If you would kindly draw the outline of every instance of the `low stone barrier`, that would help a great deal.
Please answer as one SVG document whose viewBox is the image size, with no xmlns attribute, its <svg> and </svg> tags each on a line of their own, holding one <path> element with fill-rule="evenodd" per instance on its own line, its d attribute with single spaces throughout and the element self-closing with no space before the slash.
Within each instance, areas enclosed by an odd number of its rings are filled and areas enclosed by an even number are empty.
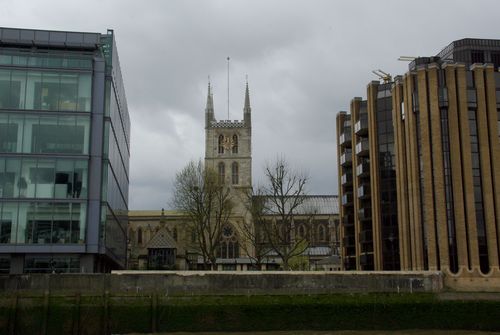
<svg viewBox="0 0 500 335">
<path fill-rule="evenodd" d="M 188 271 L 119 271 L 109 274 L 46 274 L 10 275 L 0 276 L 0 291 L 7 293 L 19 292 L 24 293 L 48 292 L 75 294 L 103 294 L 148 295 L 152 293 L 160 293 L 164 295 L 276 295 L 359 293 L 420 293 L 431 292 L 436 293 L 443 290 L 443 275 L 439 272 L 304 272 L 210 272 Z"/>
<path fill-rule="evenodd" d="M 443 275 L 439 272 L 208 272 L 135 272 L 126 271 L 107 274 L 54 274 L 0 275 L 0 334 L 116 334 L 190 331 L 197 332 L 296 330 L 379 330 L 412 329 L 500 330 L 500 300 L 480 299 L 476 295 L 465 298 L 460 292 L 449 291 L 443 285 Z"/>
</svg>

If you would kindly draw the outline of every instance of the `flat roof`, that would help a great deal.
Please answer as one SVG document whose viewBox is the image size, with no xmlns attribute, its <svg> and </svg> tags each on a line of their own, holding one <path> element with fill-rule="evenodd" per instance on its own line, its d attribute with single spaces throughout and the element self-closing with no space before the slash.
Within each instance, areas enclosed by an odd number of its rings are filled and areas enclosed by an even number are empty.
<svg viewBox="0 0 500 335">
<path fill-rule="evenodd" d="M 97 49 L 100 43 L 101 34 L 99 33 L 62 31 L 13 28 L 0 27 L 0 45 L 22 46 L 27 47 L 33 46 L 42 47 L 49 47 L 71 49 Z M 108 30 L 108 34 L 112 34 L 112 30 Z"/>
</svg>

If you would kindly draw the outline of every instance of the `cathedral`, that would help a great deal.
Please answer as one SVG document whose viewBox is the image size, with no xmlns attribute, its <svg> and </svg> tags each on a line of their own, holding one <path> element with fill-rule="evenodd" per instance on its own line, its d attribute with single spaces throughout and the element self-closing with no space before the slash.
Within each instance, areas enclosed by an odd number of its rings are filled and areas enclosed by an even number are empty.
<svg viewBox="0 0 500 335">
<path fill-rule="evenodd" d="M 205 166 L 212 169 L 225 184 L 230 186 L 231 201 L 235 204 L 228 222 L 223 226 L 217 253 L 216 269 L 237 271 L 254 270 L 276 270 L 280 268 L 280 260 L 275 253 L 269 252 L 257 268 L 253 262 L 252 246 L 243 233 L 243 226 L 253 225 L 252 218 L 245 203 L 252 189 L 252 123 L 249 87 L 246 82 L 242 120 L 219 120 L 215 119 L 214 99 L 209 82 L 205 112 Z M 189 230 L 189 218 L 179 210 L 162 210 L 160 211 L 129 211 L 128 248 L 128 269 L 194 270 L 203 268 L 203 261 L 197 249 L 197 242 L 195 234 Z M 305 213 L 297 213 L 297 233 L 308 236 L 309 246 L 303 254 L 307 265 L 305 269 L 339 270 L 340 265 L 338 231 L 339 227 L 338 216 L 338 196 L 324 195 L 320 196 L 307 196 L 301 209 L 315 207 L 315 214 L 312 218 Z M 268 220 L 277 220 L 270 215 Z"/>
</svg>

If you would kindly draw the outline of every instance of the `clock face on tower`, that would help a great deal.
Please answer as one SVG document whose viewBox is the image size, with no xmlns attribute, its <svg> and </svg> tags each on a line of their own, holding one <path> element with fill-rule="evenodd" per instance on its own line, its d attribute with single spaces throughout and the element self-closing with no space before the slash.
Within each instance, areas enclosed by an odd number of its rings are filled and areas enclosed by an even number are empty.
<svg viewBox="0 0 500 335">
<path fill-rule="evenodd" d="M 234 142 L 230 137 L 224 136 L 223 142 L 222 144 L 225 150 L 231 150 L 233 148 L 234 144 Z"/>
</svg>

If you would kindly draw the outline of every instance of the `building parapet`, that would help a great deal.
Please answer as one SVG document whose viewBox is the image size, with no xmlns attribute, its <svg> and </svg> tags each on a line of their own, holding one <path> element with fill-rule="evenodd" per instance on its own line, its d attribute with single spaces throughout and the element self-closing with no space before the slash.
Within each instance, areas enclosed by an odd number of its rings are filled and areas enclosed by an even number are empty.
<svg viewBox="0 0 500 335">
<path fill-rule="evenodd" d="M 245 122 L 241 120 L 220 120 L 218 121 L 211 121 L 210 125 L 214 128 L 221 128 L 232 127 L 230 128 L 236 127 L 240 127 L 242 128 L 246 126 Z"/>
</svg>

